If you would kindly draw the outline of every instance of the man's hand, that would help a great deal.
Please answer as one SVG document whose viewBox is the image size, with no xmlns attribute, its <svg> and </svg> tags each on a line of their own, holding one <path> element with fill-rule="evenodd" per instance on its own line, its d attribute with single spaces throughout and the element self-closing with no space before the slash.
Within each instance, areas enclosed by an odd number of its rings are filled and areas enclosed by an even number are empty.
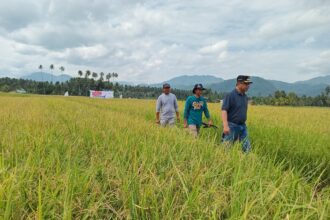
<svg viewBox="0 0 330 220">
<path fill-rule="evenodd" d="M 226 136 L 227 135 L 230 133 L 230 129 L 228 125 L 226 126 L 224 126 L 223 132 Z"/>
<path fill-rule="evenodd" d="M 156 124 L 160 124 L 160 112 L 156 112 L 156 122 L 155 120 Z"/>
<path fill-rule="evenodd" d="M 222 110 L 222 114 L 223 128 L 224 126 L 223 131 L 223 132 L 226 136 L 227 135 L 230 133 L 230 129 L 228 125 L 228 115 L 226 110 Z"/>
<path fill-rule="evenodd" d="M 212 123 L 213 124 L 211 120 L 209 120 L 208 123 L 209 128 L 211 125 L 212 127 Z"/>
<path fill-rule="evenodd" d="M 176 111 L 176 114 L 177 122 L 180 123 L 180 115 L 178 111 Z"/>
<path fill-rule="evenodd" d="M 188 128 L 188 125 L 186 119 L 184 122 L 184 128 Z"/>
</svg>

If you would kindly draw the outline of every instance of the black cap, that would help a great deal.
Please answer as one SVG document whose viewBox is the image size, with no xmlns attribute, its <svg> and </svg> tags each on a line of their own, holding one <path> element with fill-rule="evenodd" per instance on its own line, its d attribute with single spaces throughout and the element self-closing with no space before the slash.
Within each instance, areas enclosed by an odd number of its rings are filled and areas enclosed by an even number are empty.
<svg viewBox="0 0 330 220">
<path fill-rule="evenodd" d="M 163 86 L 163 88 L 170 88 L 170 84 L 166 83 L 164 83 Z"/>
<path fill-rule="evenodd" d="M 193 92 L 194 94 L 196 89 L 206 90 L 203 86 L 202 84 L 195 84 L 194 89 L 193 87 Z"/>
<path fill-rule="evenodd" d="M 237 78 L 237 82 L 240 82 L 249 84 L 253 83 L 251 80 L 250 76 L 243 75 L 239 75 Z"/>
</svg>

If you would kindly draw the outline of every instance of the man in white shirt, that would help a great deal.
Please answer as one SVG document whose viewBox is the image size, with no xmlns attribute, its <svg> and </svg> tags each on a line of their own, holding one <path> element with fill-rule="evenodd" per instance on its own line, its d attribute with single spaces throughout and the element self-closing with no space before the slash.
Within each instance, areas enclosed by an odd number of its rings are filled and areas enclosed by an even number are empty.
<svg viewBox="0 0 330 220">
<path fill-rule="evenodd" d="M 163 86 L 163 93 L 158 97 L 156 107 L 156 123 L 157 123 L 164 127 L 168 125 L 171 126 L 175 125 L 175 118 L 176 116 L 178 122 L 180 122 L 180 116 L 178 110 L 178 106 L 177 99 L 175 95 L 171 93 L 171 89 L 169 84 L 165 83 Z"/>
</svg>

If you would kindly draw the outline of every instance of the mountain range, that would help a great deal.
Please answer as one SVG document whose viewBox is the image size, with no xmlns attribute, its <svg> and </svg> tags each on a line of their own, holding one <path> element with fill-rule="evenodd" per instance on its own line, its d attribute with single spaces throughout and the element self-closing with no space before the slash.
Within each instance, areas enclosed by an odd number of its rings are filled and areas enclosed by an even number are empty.
<svg viewBox="0 0 330 220">
<path fill-rule="evenodd" d="M 300 96 L 304 95 L 309 96 L 316 96 L 322 93 L 326 87 L 326 86 L 330 85 L 330 75 L 322 76 L 303 81 L 299 81 L 292 83 L 274 80 L 270 80 L 259 77 L 256 76 L 252 77 L 253 83 L 248 93 L 251 96 L 267 96 L 272 94 L 278 90 L 283 90 L 288 93 L 289 92 L 293 92 Z M 236 79 L 231 79 L 225 80 L 219 77 L 214 76 L 210 75 L 182 75 L 160 83 L 154 84 L 150 84 L 147 86 L 156 87 L 161 87 L 165 82 L 170 84 L 172 88 L 187 90 L 191 90 L 195 83 L 202 83 L 205 87 L 214 91 L 221 92 L 230 92 L 234 88 L 236 83 Z M 38 81 L 61 82 L 69 81 L 72 76 L 65 74 L 56 76 L 49 73 L 41 72 L 35 72 L 20 78 Z M 122 81 L 118 81 L 118 83 L 123 84 L 130 85 L 134 85 L 134 83 Z M 143 85 L 148 85 L 146 84 L 140 84 Z"/>
<path fill-rule="evenodd" d="M 71 79 L 73 77 L 67 74 L 55 75 L 49 73 L 43 72 L 33 72 L 35 73 L 31 73 L 20 78 L 24 79 L 36 81 L 43 82 L 54 82 L 52 83 L 61 82 L 65 82 Z"/>
<path fill-rule="evenodd" d="M 288 93 L 289 92 L 293 92 L 300 96 L 304 95 L 309 96 L 316 96 L 322 93 L 329 84 L 330 86 L 330 75 L 318 77 L 303 81 L 298 81 L 293 83 L 289 83 L 281 81 L 273 80 L 269 80 L 259 77 L 252 77 L 253 84 L 248 92 L 250 96 L 265 96 L 272 95 L 275 91 L 279 90 L 283 90 Z M 202 83 L 205 87 L 214 91 L 221 92 L 230 92 L 234 88 L 236 83 L 236 79 L 225 80 L 219 77 L 211 76 L 208 75 L 204 76 L 197 75 L 191 76 L 184 75 L 170 79 L 165 83 L 169 83 L 173 88 L 182 89 L 192 89 L 193 85 L 197 83 Z M 150 86 L 160 87 L 164 82 L 157 84 L 151 84 Z"/>
<path fill-rule="evenodd" d="M 169 83 L 173 88 L 182 89 L 191 89 L 193 85 L 197 83 L 201 83 L 205 85 L 209 85 L 217 83 L 222 83 L 224 80 L 221 78 L 210 75 L 183 75 L 171 79 L 167 81 L 166 82 Z M 163 83 L 153 84 L 152 84 L 148 86 L 158 87 L 162 87 L 162 86 L 165 82 L 162 82 Z"/>
</svg>

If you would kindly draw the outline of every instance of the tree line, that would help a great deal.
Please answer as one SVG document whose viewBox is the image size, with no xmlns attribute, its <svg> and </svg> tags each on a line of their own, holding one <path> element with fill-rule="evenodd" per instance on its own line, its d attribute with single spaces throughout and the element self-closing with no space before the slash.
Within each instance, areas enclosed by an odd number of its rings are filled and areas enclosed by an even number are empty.
<svg viewBox="0 0 330 220">
<path fill-rule="evenodd" d="M 71 78 L 69 81 L 52 83 L 53 82 L 41 82 L 30 80 L 10 78 L 0 78 L 0 92 L 13 92 L 17 90 L 22 90 L 32 94 L 57 95 L 63 95 L 67 90 L 71 96 L 89 96 L 89 90 L 114 90 L 114 97 L 146 99 L 156 99 L 162 91 L 162 89 L 154 87 L 144 86 L 123 85 L 110 80 L 113 79 L 118 78 L 118 73 L 106 73 L 102 72 L 98 73 L 88 70 L 84 71 L 80 70 L 77 72 L 78 77 Z M 330 107 L 330 85 L 321 94 L 315 97 L 303 96 L 299 96 L 293 92 L 277 91 L 272 95 L 265 97 L 252 97 L 251 100 L 253 104 L 258 105 L 293 106 L 325 106 Z M 218 102 L 225 97 L 225 93 L 218 92 L 210 90 L 206 90 L 204 96 L 211 102 Z M 172 89 L 172 92 L 175 93 L 179 100 L 184 100 L 193 93 L 189 90 Z M 62 65 L 59 69 L 63 72 L 65 69 Z M 54 64 L 50 65 L 50 69 L 54 69 Z M 44 66 L 40 65 L 38 69 L 42 70 Z"/>
<path fill-rule="evenodd" d="M 314 97 L 304 96 L 306 95 L 300 96 L 299 96 L 293 92 L 286 93 L 285 91 L 277 91 L 272 95 L 265 97 L 252 97 L 252 103 L 258 105 L 264 105 L 285 106 L 317 106 L 330 107 L 330 86 L 327 86 L 323 92 L 319 95 Z"/>
<path fill-rule="evenodd" d="M 23 90 L 31 94 L 59 95 L 63 95 L 67 90 L 71 96 L 89 96 L 89 90 L 110 90 L 114 91 L 114 97 L 145 99 L 155 99 L 162 93 L 162 89 L 160 88 L 145 86 L 122 85 L 117 82 L 111 82 L 110 79 L 117 76 L 106 77 L 107 82 L 103 79 L 101 73 L 99 78 L 91 77 L 90 71 L 86 71 L 84 78 L 82 72 L 79 71 L 79 77 L 72 78 L 66 82 L 58 82 L 54 83 L 50 82 L 39 82 L 31 80 L 8 78 L 0 78 L 0 92 L 13 92 L 17 90 Z M 224 93 L 220 93 L 209 90 L 205 91 L 205 97 L 207 97 L 210 102 L 219 102 L 224 97 Z M 176 89 L 172 89 L 172 92 L 176 94 L 177 98 L 184 101 L 189 95 L 192 95 L 192 91 Z"/>
<path fill-rule="evenodd" d="M 56 83 L 44 81 L 41 82 L 29 80 L 8 78 L 0 78 L 0 91 L 5 92 L 10 92 L 18 90 L 23 90 L 29 93 L 33 94 L 56 95 L 63 95 L 66 91 L 72 96 L 89 96 L 90 90 L 110 90 L 114 91 L 114 97 L 146 99 L 155 99 L 162 93 L 162 89 L 148 86 L 142 86 L 122 85 L 116 82 L 110 80 L 118 78 L 119 74 L 114 72 L 105 73 L 103 72 L 98 73 L 87 70 L 86 71 L 78 70 L 77 77 L 72 78 L 68 81 L 64 82 L 56 82 Z M 205 95 L 212 102 L 219 101 L 223 98 L 224 94 L 215 92 L 208 90 Z M 191 95 L 191 91 L 177 89 L 173 89 L 173 93 L 175 93 L 178 99 L 183 100 L 188 96 Z M 49 68 L 52 73 L 55 68 L 55 64 L 51 64 Z M 45 68 L 41 63 L 37 68 L 41 71 Z M 62 66 L 58 69 L 62 72 L 64 72 L 65 68 Z"/>
</svg>

